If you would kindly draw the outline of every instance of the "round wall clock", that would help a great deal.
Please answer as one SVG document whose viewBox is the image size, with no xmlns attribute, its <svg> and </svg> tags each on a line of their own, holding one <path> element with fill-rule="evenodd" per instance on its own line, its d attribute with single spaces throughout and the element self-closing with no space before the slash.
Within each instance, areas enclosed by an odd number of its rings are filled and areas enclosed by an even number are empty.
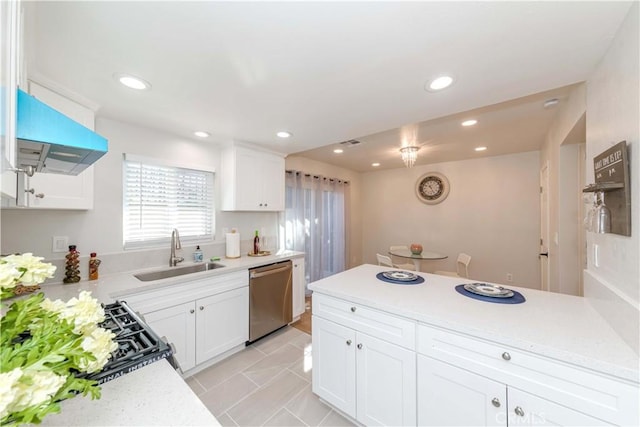
<svg viewBox="0 0 640 427">
<path fill-rule="evenodd" d="M 448 196 L 450 188 L 449 182 L 445 176 L 436 172 L 430 172 L 423 175 L 417 180 L 415 189 L 418 199 L 424 203 L 429 204 L 436 204 L 442 202 Z"/>
</svg>

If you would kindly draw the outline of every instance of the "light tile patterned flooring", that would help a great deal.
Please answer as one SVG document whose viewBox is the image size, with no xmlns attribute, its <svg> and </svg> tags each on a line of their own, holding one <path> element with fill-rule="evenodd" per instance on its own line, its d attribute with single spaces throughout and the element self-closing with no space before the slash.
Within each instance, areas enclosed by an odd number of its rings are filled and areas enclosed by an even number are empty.
<svg viewBox="0 0 640 427">
<path fill-rule="evenodd" d="M 232 356 L 186 379 L 189 385 L 223 426 L 354 426 L 351 422 L 324 404 L 311 392 L 311 336 L 295 328 L 288 326 L 251 345 Z"/>
</svg>

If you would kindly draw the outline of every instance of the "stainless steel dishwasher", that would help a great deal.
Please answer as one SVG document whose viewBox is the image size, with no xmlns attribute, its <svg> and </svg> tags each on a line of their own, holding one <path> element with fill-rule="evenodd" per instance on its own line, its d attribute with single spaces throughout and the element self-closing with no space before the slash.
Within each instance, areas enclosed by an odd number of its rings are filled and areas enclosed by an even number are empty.
<svg viewBox="0 0 640 427">
<path fill-rule="evenodd" d="M 249 343 L 253 342 L 266 335 L 286 325 L 292 321 L 292 261 L 286 261 L 255 268 L 249 270 L 249 289 L 250 293 L 249 314 Z"/>
</svg>

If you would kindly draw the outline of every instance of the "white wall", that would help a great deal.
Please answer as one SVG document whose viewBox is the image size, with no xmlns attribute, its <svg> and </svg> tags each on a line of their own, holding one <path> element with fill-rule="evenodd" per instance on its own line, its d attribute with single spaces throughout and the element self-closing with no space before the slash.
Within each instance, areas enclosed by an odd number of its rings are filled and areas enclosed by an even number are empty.
<svg viewBox="0 0 640 427">
<path fill-rule="evenodd" d="M 181 165 L 190 164 L 194 167 L 201 165 L 220 171 L 220 153 L 219 142 L 196 142 L 172 135 L 108 119 L 97 119 L 95 130 L 109 140 L 109 152 L 95 164 L 95 196 L 94 209 L 89 211 L 18 210 L 2 209 L 0 253 L 30 252 L 61 265 L 65 253 L 51 253 L 51 236 L 69 236 L 69 244 L 76 244 L 83 257 L 88 259 L 89 252 L 97 252 L 102 261 L 101 271 L 126 271 L 137 268 L 164 265 L 168 263 L 169 247 L 143 251 L 123 251 L 122 242 L 122 166 L 123 152 L 168 160 L 178 159 Z M 219 212 L 220 198 L 220 185 L 217 177 L 215 181 L 216 229 L 216 241 L 202 242 L 205 258 L 224 255 L 222 228 L 236 227 L 248 245 L 255 229 L 264 229 L 267 235 L 275 237 L 277 233 L 277 213 Z M 189 260 L 195 246 L 182 248 L 182 256 Z M 64 271 L 59 267 L 55 281 L 61 280 Z M 88 263 L 83 261 L 81 273 Z"/>
<path fill-rule="evenodd" d="M 632 233 L 630 237 L 608 234 L 587 233 L 587 245 L 588 263 L 584 278 L 585 295 L 596 308 L 636 352 L 640 353 L 639 337 L 640 333 L 640 135 L 640 64 L 640 28 L 639 24 L 640 4 L 635 2 L 603 59 L 587 82 L 587 158 L 586 162 L 587 182 L 594 182 L 593 158 L 619 141 L 626 140 L 629 147 L 631 198 Z M 596 244 L 599 250 L 599 267 L 594 264 L 593 249 Z"/>
<path fill-rule="evenodd" d="M 471 254 L 470 277 L 477 280 L 505 283 L 507 273 L 513 274 L 513 285 L 535 288 L 539 288 L 538 242 L 539 226 L 539 151 L 414 167 L 410 169 L 396 169 L 365 173 L 362 177 L 363 262 L 376 263 L 375 252 L 387 253 L 390 245 L 421 243 L 426 251 L 430 250 L 448 255 L 448 260 L 422 262 L 422 271 L 455 270 L 455 260 L 459 252 Z M 415 183 L 420 176 L 430 171 L 441 172 L 448 178 L 451 188 L 448 198 L 438 205 L 427 205 L 420 202 L 415 195 Z"/>
</svg>

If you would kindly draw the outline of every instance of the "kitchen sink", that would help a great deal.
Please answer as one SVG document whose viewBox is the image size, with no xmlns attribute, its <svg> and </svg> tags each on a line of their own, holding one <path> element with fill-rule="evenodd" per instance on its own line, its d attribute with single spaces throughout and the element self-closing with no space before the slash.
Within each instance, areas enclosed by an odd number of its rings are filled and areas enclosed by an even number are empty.
<svg viewBox="0 0 640 427">
<path fill-rule="evenodd" d="M 188 274 L 216 269 L 225 267 L 225 265 L 213 262 L 206 262 L 208 263 L 197 264 L 181 267 L 176 267 L 165 270 L 158 271 L 138 274 L 134 275 L 139 281 L 151 281 L 169 278 Z"/>
</svg>

